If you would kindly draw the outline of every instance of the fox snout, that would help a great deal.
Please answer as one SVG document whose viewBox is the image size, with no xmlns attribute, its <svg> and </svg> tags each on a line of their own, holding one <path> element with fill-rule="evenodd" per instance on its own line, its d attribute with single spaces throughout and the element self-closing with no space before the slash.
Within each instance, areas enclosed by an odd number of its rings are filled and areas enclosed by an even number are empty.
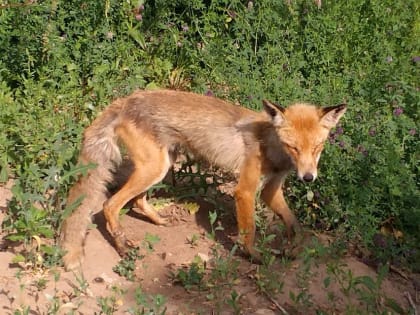
<svg viewBox="0 0 420 315">
<path fill-rule="evenodd" d="M 317 177 L 310 173 L 305 173 L 302 178 L 304 180 L 302 181 L 309 182 L 313 182 L 315 179 Z"/>
<path fill-rule="evenodd" d="M 317 177 L 317 172 L 318 162 L 320 158 L 322 148 L 319 148 L 315 156 L 309 152 L 304 152 L 300 154 L 295 157 L 295 165 L 297 170 L 297 174 L 300 180 L 309 183 L 314 182 Z"/>
<path fill-rule="evenodd" d="M 288 148 L 289 154 L 291 160 L 294 165 L 298 178 L 303 181 L 309 183 L 314 181 L 317 177 L 317 167 L 320 155 L 320 152 L 315 156 L 311 153 L 304 154 L 303 150 L 300 150 L 296 148 L 292 149 Z"/>
<path fill-rule="evenodd" d="M 297 172 L 298 174 L 298 178 L 303 181 L 309 183 L 315 181 L 315 180 L 317 176 L 317 170 L 306 170 L 302 172 L 301 171 L 299 168 Z"/>
</svg>

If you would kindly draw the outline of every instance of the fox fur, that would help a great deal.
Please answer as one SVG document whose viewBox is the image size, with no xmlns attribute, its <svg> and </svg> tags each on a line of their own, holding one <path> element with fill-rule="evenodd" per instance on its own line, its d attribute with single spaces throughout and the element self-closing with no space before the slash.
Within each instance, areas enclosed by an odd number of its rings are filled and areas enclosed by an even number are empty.
<svg viewBox="0 0 420 315">
<path fill-rule="evenodd" d="M 146 201 L 146 190 L 162 180 L 174 161 L 180 149 L 187 150 L 196 156 L 237 175 L 238 182 L 234 192 L 239 233 L 244 250 L 258 261 L 260 255 L 254 247 L 255 224 L 254 213 L 255 194 L 260 184 L 260 179 L 264 177 L 261 198 L 285 223 L 289 237 L 298 225 L 295 217 L 285 202 L 282 189 L 285 178 L 290 171 L 296 169 L 298 178 L 311 183 L 317 176 L 317 166 L 323 146 L 331 128 L 335 126 L 346 110 L 345 105 L 320 108 L 309 104 L 300 103 L 284 108 L 268 101 L 263 101 L 263 111 L 256 112 L 216 98 L 193 93 L 167 90 L 137 91 L 126 97 L 115 100 L 85 131 L 78 164 L 96 163 L 96 168 L 89 170 L 87 175 L 79 178 L 68 194 L 68 205 L 82 200 L 75 210 L 63 223 L 60 241 L 62 247 L 66 252 L 64 259 L 65 268 L 69 270 L 78 267 L 82 261 L 84 242 L 91 215 L 103 209 L 108 229 L 120 254 L 124 254 L 132 243 L 125 236 L 118 219 L 120 209 L 131 200 L 148 217 L 156 224 L 165 224 L 165 220 L 158 215 Z M 123 172 L 120 149 L 121 145 L 125 148 L 133 165 L 127 180 L 117 192 L 110 197 L 107 187 L 114 179 L 114 173 Z"/>
</svg>

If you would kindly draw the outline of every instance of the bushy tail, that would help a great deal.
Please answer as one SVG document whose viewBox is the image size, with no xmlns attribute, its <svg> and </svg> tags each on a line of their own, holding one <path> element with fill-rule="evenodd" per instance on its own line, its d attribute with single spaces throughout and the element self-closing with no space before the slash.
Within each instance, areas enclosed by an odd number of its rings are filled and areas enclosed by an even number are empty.
<svg viewBox="0 0 420 315">
<path fill-rule="evenodd" d="M 123 105 L 121 100 L 117 100 L 110 106 L 85 130 L 83 143 L 79 160 L 79 164 L 84 165 L 91 163 L 95 164 L 96 168 L 89 170 L 87 175 L 80 178 L 70 190 L 67 202 L 68 205 L 78 202 L 82 199 L 81 203 L 63 223 L 61 230 L 60 242 L 61 246 L 66 252 L 63 259 L 66 270 L 70 270 L 79 266 L 83 257 L 83 248 L 88 226 L 91 222 L 91 215 L 101 210 L 104 202 L 107 198 L 107 183 L 112 180 L 114 168 L 121 162 L 121 156 L 116 137 L 115 128 L 118 123 L 119 118 L 119 114 Z"/>
</svg>

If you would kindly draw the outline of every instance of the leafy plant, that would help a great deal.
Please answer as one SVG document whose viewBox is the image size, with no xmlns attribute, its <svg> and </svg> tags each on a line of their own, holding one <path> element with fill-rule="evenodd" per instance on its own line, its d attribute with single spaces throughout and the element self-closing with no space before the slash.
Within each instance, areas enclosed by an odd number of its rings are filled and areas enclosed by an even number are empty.
<svg viewBox="0 0 420 315">
<path fill-rule="evenodd" d="M 331 105 L 346 102 L 349 108 L 341 124 L 332 132 L 320 162 L 318 181 L 309 186 L 290 176 L 285 183 L 285 196 L 303 224 L 319 231 L 334 231 L 340 235 L 340 248 L 344 248 L 348 241 L 360 248 L 366 259 L 378 265 L 403 265 L 415 271 L 419 271 L 419 249 L 420 196 L 418 187 L 419 117 L 418 109 L 420 101 L 418 90 L 420 38 L 418 1 L 367 0 L 327 1 L 319 9 L 309 0 L 283 1 L 199 1 L 87 1 L 77 0 L 17 1 L 13 0 L 1 5 L 0 13 L 0 183 L 13 182 L 13 197 L 8 206 L 2 228 L 11 240 L 25 245 L 15 261 L 31 262 L 33 266 L 49 267 L 59 263 L 60 252 L 54 244 L 62 221 L 78 205 L 66 205 L 66 197 L 69 187 L 92 166 L 76 167 L 79 147 L 84 129 L 112 99 L 140 88 L 165 87 L 190 90 L 210 96 L 217 96 L 256 110 L 261 108 L 261 99 L 266 98 L 287 105 L 296 101 L 307 101 L 322 105 Z M 202 196 L 214 203 L 218 196 L 213 190 L 215 185 L 227 177 L 217 172 L 208 172 L 188 160 L 175 175 L 176 182 L 182 183 L 175 192 L 178 198 Z M 365 279 L 364 284 L 344 273 L 343 287 L 348 291 L 363 287 L 370 297 L 377 298 L 377 288 Z M 276 258 L 268 246 L 273 237 L 258 225 L 263 235 L 261 249 L 265 266 L 270 266 Z M 185 283 L 201 286 L 209 274 L 198 265 L 185 274 Z M 219 264 L 220 282 L 231 281 L 230 267 L 236 265 L 231 261 Z M 218 205 L 209 217 L 214 238 L 223 207 Z M 261 266 L 259 288 L 269 291 L 281 291 L 281 286 L 271 288 Z M 293 297 L 297 304 L 308 305 L 311 297 L 297 294 Z M 155 238 L 151 236 L 143 245 L 152 251 Z M 121 271 L 132 269 L 136 256 Z M 314 254 L 306 253 L 311 258 L 322 254 L 319 247 Z M 307 271 L 302 269 L 302 286 Z M 22 305 L 22 314 L 30 311 Z M 236 296 L 229 296 L 234 304 Z M 112 302 L 104 300 L 104 307 Z M 160 187 L 169 191 L 168 185 Z"/>
<path fill-rule="evenodd" d="M 112 294 L 108 296 L 103 297 L 103 296 L 97 298 L 97 304 L 100 306 L 101 310 L 100 314 L 111 315 L 115 313 L 119 308 L 122 304 L 122 298 L 126 292 L 126 291 L 116 286 L 112 286 L 111 290 Z"/>
<path fill-rule="evenodd" d="M 205 266 L 203 260 L 199 256 L 195 256 L 193 262 L 186 268 L 180 268 L 174 276 L 174 280 L 179 283 L 188 290 L 194 287 L 202 288 L 203 284 L 203 280 L 205 275 Z"/>
<path fill-rule="evenodd" d="M 113 267 L 113 271 L 120 275 L 121 276 L 125 277 L 127 280 L 134 281 L 135 277 L 136 261 L 145 257 L 138 253 L 138 248 L 132 248 L 126 255 L 117 265 Z"/>
<path fill-rule="evenodd" d="M 146 293 L 139 286 L 135 291 L 135 295 L 136 307 L 128 309 L 128 313 L 134 315 L 162 315 L 166 314 L 166 308 L 165 306 L 166 302 L 166 297 L 160 294 L 154 295 L 150 295 Z"/>
<path fill-rule="evenodd" d="M 379 268 L 378 274 L 376 280 L 369 276 L 355 276 L 351 270 L 336 262 L 332 262 L 327 265 L 327 271 L 329 275 L 324 281 L 325 286 L 328 287 L 332 280 L 332 279 L 338 283 L 347 300 L 346 311 L 358 311 L 358 308 L 355 307 L 350 299 L 351 295 L 356 295 L 359 300 L 363 302 L 363 308 L 368 312 L 382 312 L 388 309 L 400 314 L 404 314 L 405 312 L 398 302 L 384 295 L 381 289 L 382 283 L 388 273 L 388 266 L 384 265 Z"/>
</svg>

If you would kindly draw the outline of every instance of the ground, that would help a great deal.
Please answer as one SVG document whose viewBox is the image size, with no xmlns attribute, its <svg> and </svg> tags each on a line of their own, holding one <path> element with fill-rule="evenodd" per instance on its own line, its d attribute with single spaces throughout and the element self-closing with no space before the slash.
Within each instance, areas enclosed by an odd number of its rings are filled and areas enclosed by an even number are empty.
<svg viewBox="0 0 420 315">
<path fill-rule="evenodd" d="M 210 203 L 189 204 L 162 203 L 162 213 L 172 218 L 169 227 L 162 227 L 151 224 L 132 211 L 122 217 L 122 223 L 128 236 L 139 242 L 141 258 L 136 260 L 134 281 L 130 281 L 114 272 L 112 268 L 119 263 L 120 258 L 110 243 L 104 228 L 104 220 L 101 213 L 96 215 L 94 221 L 97 227 L 90 230 L 86 242 L 86 253 L 82 269 L 75 272 L 65 272 L 61 267 L 49 270 L 28 268 L 19 264 L 13 264 L 12 260 L 18 247 L 2 246 L 0 253 L 0 314 L 260 314 L 347 314 L 373 313 L 386 309 L 392 313 L 414 313 L 419 303 L 412 277 L 402 272 L 389 272 L 382 282 L 377 269 L 367 265 L 348 253 L 337 258 L 325 256 L 317 259 L 309 254 L 316 249 L 305 250 L 307 254 L 286 260 L 278 255 L 275 260 L 262 265 L 253 264 L 236 249 L 233 240 L 237 232 L 233 214 L 229 213 L 215 220 L 213 230 L 208 217 L 213 208 Z M 11 198 L 10 183 L 0 188 L 1 222 L 7 209 L 7 201 Z M 325 249 L 331 237 L 309 232 L 310 237 L 305 238 L 308 243 L 314 242 Z"/>
</svg>

